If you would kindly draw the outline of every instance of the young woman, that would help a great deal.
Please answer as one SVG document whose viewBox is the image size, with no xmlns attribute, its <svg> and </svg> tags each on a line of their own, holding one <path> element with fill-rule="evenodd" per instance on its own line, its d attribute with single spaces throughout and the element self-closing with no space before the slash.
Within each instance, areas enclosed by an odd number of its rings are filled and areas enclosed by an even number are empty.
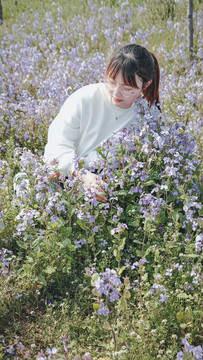
<svg viewBox="0 0 203 360">
<path fill-rule="evenodd" d="M 74 159 L 75 155 L 84 158 L 85 162 L 86 174 L 79 175 L 84 183 L 87 187 L 94 187 L 100 192 L 96 196 L 99 201 L 106 201 L 105 194 L 101 194 L 102 190 L 102 185 L 97 185 L 98 176 L 89 171 L 91 162 L 96 162 L 99 156 L 95 149 L 99 147 L 102 142 L 110 138 L 116 132 L 120 131 L 127 126 L 134 124 L 136 100 L 143 96 L 147 100 L 150 107 L 154 104 L 159 106 L 159 82 L 160 74 L 158 62 L 155 56 L 142 46 L 135 44 L 130 44 L 120 49 L 111 59 L 105 71 L 104 82 L 85 86 L 75 92 L 66 100 L 59 113 L 50 126 L 48 133 L 48 142 L 45 148 L 45 159 L 48 163 L 54 159 L 58 160 L 58 168 L 60 173 L 67 176 L 69 172 L 78 175 L 74 168 Z"/>
</svg>

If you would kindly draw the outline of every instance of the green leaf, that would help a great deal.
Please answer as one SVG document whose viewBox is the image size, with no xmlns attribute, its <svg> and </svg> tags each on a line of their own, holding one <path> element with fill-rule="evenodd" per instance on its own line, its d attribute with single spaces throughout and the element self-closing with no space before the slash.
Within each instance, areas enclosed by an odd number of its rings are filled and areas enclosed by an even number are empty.
<svg viewBox="0 0 203 360">
<path fill-rule="evenodd" d="M 47 286 L 47 283 L 43 275 L 41 274 L 38 275 L 38 280 L 43 283 L 44 286 Z"/>
<path fill-rule="evenodd" d="M 93 308 L 94 310 L 98 310 L 100 308 L 100 304 L 98 303 L 93 303 Z"/>
<path fill-rule="evenodd" d="M 52 266 L 48 266 L 44 271 L 46 272 L 44 273 L 51 274 L 55 272 L 55 268 Z"/>
<path fill-rule="evenodd" d="M 36 259 L 37 259 L 45 255 L 45 253 L 44 252 L 40 252 L 36 257 Z"/>
<path fill-rule="evenodd" d="M 128 195 L 128 191 L 126 190 L 120 190 L 116 192 L 116 195 L 124 196 Z"/>
<path fill-rule="evenodd" d="M 123 266 L 117 270 L 118 275 L 120 276 L 122 273 L 126 268 L 126 266 Z"/>
<path fill-rule="evenodd" d="M 94 288 L 95 285 L 94 283 L 98 278 L 99 274 L 98 273 L 94 273 L 91 278 L 91 284 Z M 96 291 L 98 290 L 94 289 L 92 290 L 96 290 Z"/>
<path fill-rule="evenodd" d="M 105 330 L 109 330 L 111 327 L 110 328 L 110 323 L 107 321 L 105 321 L 103 325 L 103 326 Z"/>
<path fill-rule="evenodd" d="M 27 249 L 27 245 L 22 241 L 20 240 L 15 241 L 17 242 L 17 244 L 20 248 Z"/>
<path fill-rule="evenodd" d="M 198 214 L 200 215 L 198 216 L 203 216 L 203 205 L 200 210 L 199 208 Z"/>
<path fill-rule="evenodd" d="M 148 278 L 148 273 L 145 273 L 142 278 L 143 281 L 146 281 Z"/>
<path fill-rule="evenodd" d="M 144 255 L 145 258 L 151 251 L 151 247 L 149 247 L 146 251 Z"/>
<path fill-rule="evenodd" d="M 134 213 L 134 206 L 131 204 L 129 204 L 126 209 L 126 213 L 130 215 L 132 214 L 133 211 Z"/>
<path fill-rule="evenodd" d="M 40 243 L 44 242 L 42 241 L 46 239 L 38 237 L 35 241 L 34 239 L 32 246 L 33 244 L 33 247 L 38 247 L 36 246 L 40 245 Z"/>
<path fill-rule="evenodd" d="M 77 207 L 73 206 L 70 212 L 70 215 L 73 216 L 75 212 L 76 208 Z M 69 237 L 72 232 L 72 228 L 69 227 L 70 230 L 71 228 L 71 231 L 69 235 Z"/>
<path fill-rule="evenodd" d="M 138 227 L 140 222 L 139 221 L 138 219 L 133 221 L 128 222 L 128 225 L 134 227 Z"/>
<path fill-rule="evenodd" d="M 66 235 L 69 236 L 72 234 L 72 228 L 70 227 L 66 227 Z M 75 207 L 74 210 L 75 212 Z"/>
<path fill-rule="evenodd" d="M 176 296 L 180 299 L 187 299 L 188 297 L 189 296 L 185 293 L 181 293 Z"/>
<path fill-rule="evenodd" d="M 92 236 L 91 235 L 88 239 L 88 243 L 91 244 L 93 241 L 94 240 Z"/>
<path fill-rule="evenodd" d="M 32 257 L 28 256 L 26 256 L 26 260 L 30 263 L 33 263 L 34 261 L 34 259 Z"/>
<path fill-rule="evenodd" d="M 88 229 L 84 222 L 82 220 L 78 220 L 77 223 L 83 230 L 87 231 Z"/>
<path fill-rule="evenodd" d="M 136 243 L 142 245 L 142 242 L 139 240 L 135 239 L 134 238 L 133 243 Z"/>
<path fill-rule="evenodd" d="M 129 299 L 131 297 L 131 293 L 127 290 L 124 290 L 123 292 L 123 296 L 125 299 Z"/>
<path fill-rule="evenodd" d="M 136 252 L 137 256 L 142 257 L 142 253 L 143 255 L 142 251 L 137 249 Z"/>
<path fill-rule="evenodd" d="M 184 194 L 179 197 L 184 200 L 186 199 L 189 200 L 189 199 L 188 195 Z"/>
<path fill-rule="evenodd" d="M 203 311 L 201 310 L 194 310 L 193 312 L 196 316 L 196 314 L 202 316 L 203 316 Z"/>
<path fill-rule="evenodd" d="M 51 224 L 51 227 L 53 230 L 57 228 L 58 226 L 59 228 L 58 222 L 55 222 Z"/>
<path fill-rule="evenodd" d="M 197 254 L 182 254 L 183 257 L 194 258 L 196 258 L 200 256 Z"/>
<path fill-rule="evenodd" d="M 123 296 L 119 301 L 119 305 L 123 311 L 126 311 L 127 307 L 127 301 Z"/>
<path fill-rule="evenodd" d="M 125 245 L 126 238 L 123 238 L 121 241 L 120 245 L 119 246 L 119 250 L 123 250 Z"/>
<path fill-rule="evenodd" d="M 157 217 L 156 218 L 156 223 L 161 224 L 159 223 L 164 223 L 166 219 L 166 216 L 165 211 L 161 211 Z"/>
<path fill-rule="evenodd" d="M 92 291 L 92 294 L 97 297 L 100 297 L 101 295 L 101 293 L 100 295 L 95 287 Z M 94 286 L 94 284 L 91 279 L 91 285 Z"/>
<path fill-rule="evenodd" d="M 115 258 L 117 258 L 118 252 L 115 248 L 113 251 L 113 256 L 114 254 Z"/>
<path fill-rule="evenodd" d="M 72 241 L 68 238 L 66 238 L 62 243 L 64 247 L 66 247 L 72 245 L 71 242 Z"/>
<path fill-rule="evenodd" d="M 80 170 L 84 168 L 85 164 L 85 161 L 83 160 L 82 159 L 79 163 L 79 168 Z"/>
<path fill-rule="evenodd" d="M 182 312 L 178 312 L 176 315 L 176 318 L 180 321 L 183 319 L 184 315 Z"/>
<path fill-rule="evenodd" d="M 98 278 L 99 274 L 98 273 L 94 273 L 91 278 L 92 278 L 93 281 L 96 281 Z"/>
<path fill-rule="evenodd" d="M 181 326 L 180 327 L 183 329 L 185 329 L 188 325 L 184 323 L 183 323 L 179 325 Z"/>
<path fill-rule="evenodd" d="M 105 156 L 99 148 L 94 149 L 97 151 L 104 160 L 107 160 L 106 156 Z"/>
<path fill-rule="evenodd" d="M 149 180 L 145 182 L 144 185 L 144 186 L 148 186 L 155 185 L 156 187 L 156 183 L 152 180 Z"/>
<path fill-rule="evenodd" d="M 75 346 L 76 342 L 77 341 L 73 340 L 68 344 L 68 348 L 73 348 L 71 347 Z"/>
</svg>

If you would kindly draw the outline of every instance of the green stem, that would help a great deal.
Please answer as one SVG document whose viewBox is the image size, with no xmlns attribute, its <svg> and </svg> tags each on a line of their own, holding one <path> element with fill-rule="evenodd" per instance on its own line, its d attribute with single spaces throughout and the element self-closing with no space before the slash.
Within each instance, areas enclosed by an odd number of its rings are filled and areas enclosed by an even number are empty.
<svg viewBox="0 0 203 360">
<path fill-rule="evenodd" d="M 110 323 L 110 328 L 112 332 L 114 341 L 114 351 L 117 351 L 117 342 L 116 335 L 114 329 L 113 329 L 111 324 Z"/>
<path fill-rule="evenodd" d="M 144 246 L 144 245 L 146 237 L 147 223 L 147 219 L 145 219 L 144 226 L 144 235 L 142 243 L 142 254 L 143 256 Z"/>
<path fill-rule="evenodd" d="M 140 297 L 139 299 L 140 311 L 142 315 L 142 295 L 143 285 L 142 276 L 142 272 L 140 275 Z"/>
</svg>

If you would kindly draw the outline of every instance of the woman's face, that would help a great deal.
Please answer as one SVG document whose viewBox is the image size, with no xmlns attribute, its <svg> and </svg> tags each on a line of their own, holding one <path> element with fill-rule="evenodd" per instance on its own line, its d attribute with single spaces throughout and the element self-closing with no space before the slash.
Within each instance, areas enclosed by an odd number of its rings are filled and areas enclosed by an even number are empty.
<svg viewBox="0 0 203 360">
<path fill-rule="evenodd" d="M 115 79 L 108 77 L 105 81 L 106 86 L 109 93 L 112 104 L 113 104 L 118 107 L 123 109 L 128 108 L 132 105 L 135 100 L 141 96 L 142 90 L 142 81 L 136 74 L 136 82 L 138 86 L 138 88 L 133 87 L 125 84 L 122 75 L 121 71 L 120 70 L 115 78 Z"/>
</svg>

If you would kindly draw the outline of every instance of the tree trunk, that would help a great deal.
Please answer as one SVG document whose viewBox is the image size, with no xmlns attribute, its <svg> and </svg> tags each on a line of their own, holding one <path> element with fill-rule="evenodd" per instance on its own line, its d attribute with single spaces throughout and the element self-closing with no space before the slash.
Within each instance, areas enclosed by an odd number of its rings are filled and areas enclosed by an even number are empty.
<svg viewBox="0 0 203 360">
<path fill-rule="evenodd" d="M 193 50 L 193 0 L 188 0 L 188 44 L 189 50 L 192 54 Z"/>
<path fill-rule="evenodd" d="M 2 8 L 1 0 L 0 1 L 0 25 L 1 25 L 3 21 L 3 17 Z"/>
</svg>

